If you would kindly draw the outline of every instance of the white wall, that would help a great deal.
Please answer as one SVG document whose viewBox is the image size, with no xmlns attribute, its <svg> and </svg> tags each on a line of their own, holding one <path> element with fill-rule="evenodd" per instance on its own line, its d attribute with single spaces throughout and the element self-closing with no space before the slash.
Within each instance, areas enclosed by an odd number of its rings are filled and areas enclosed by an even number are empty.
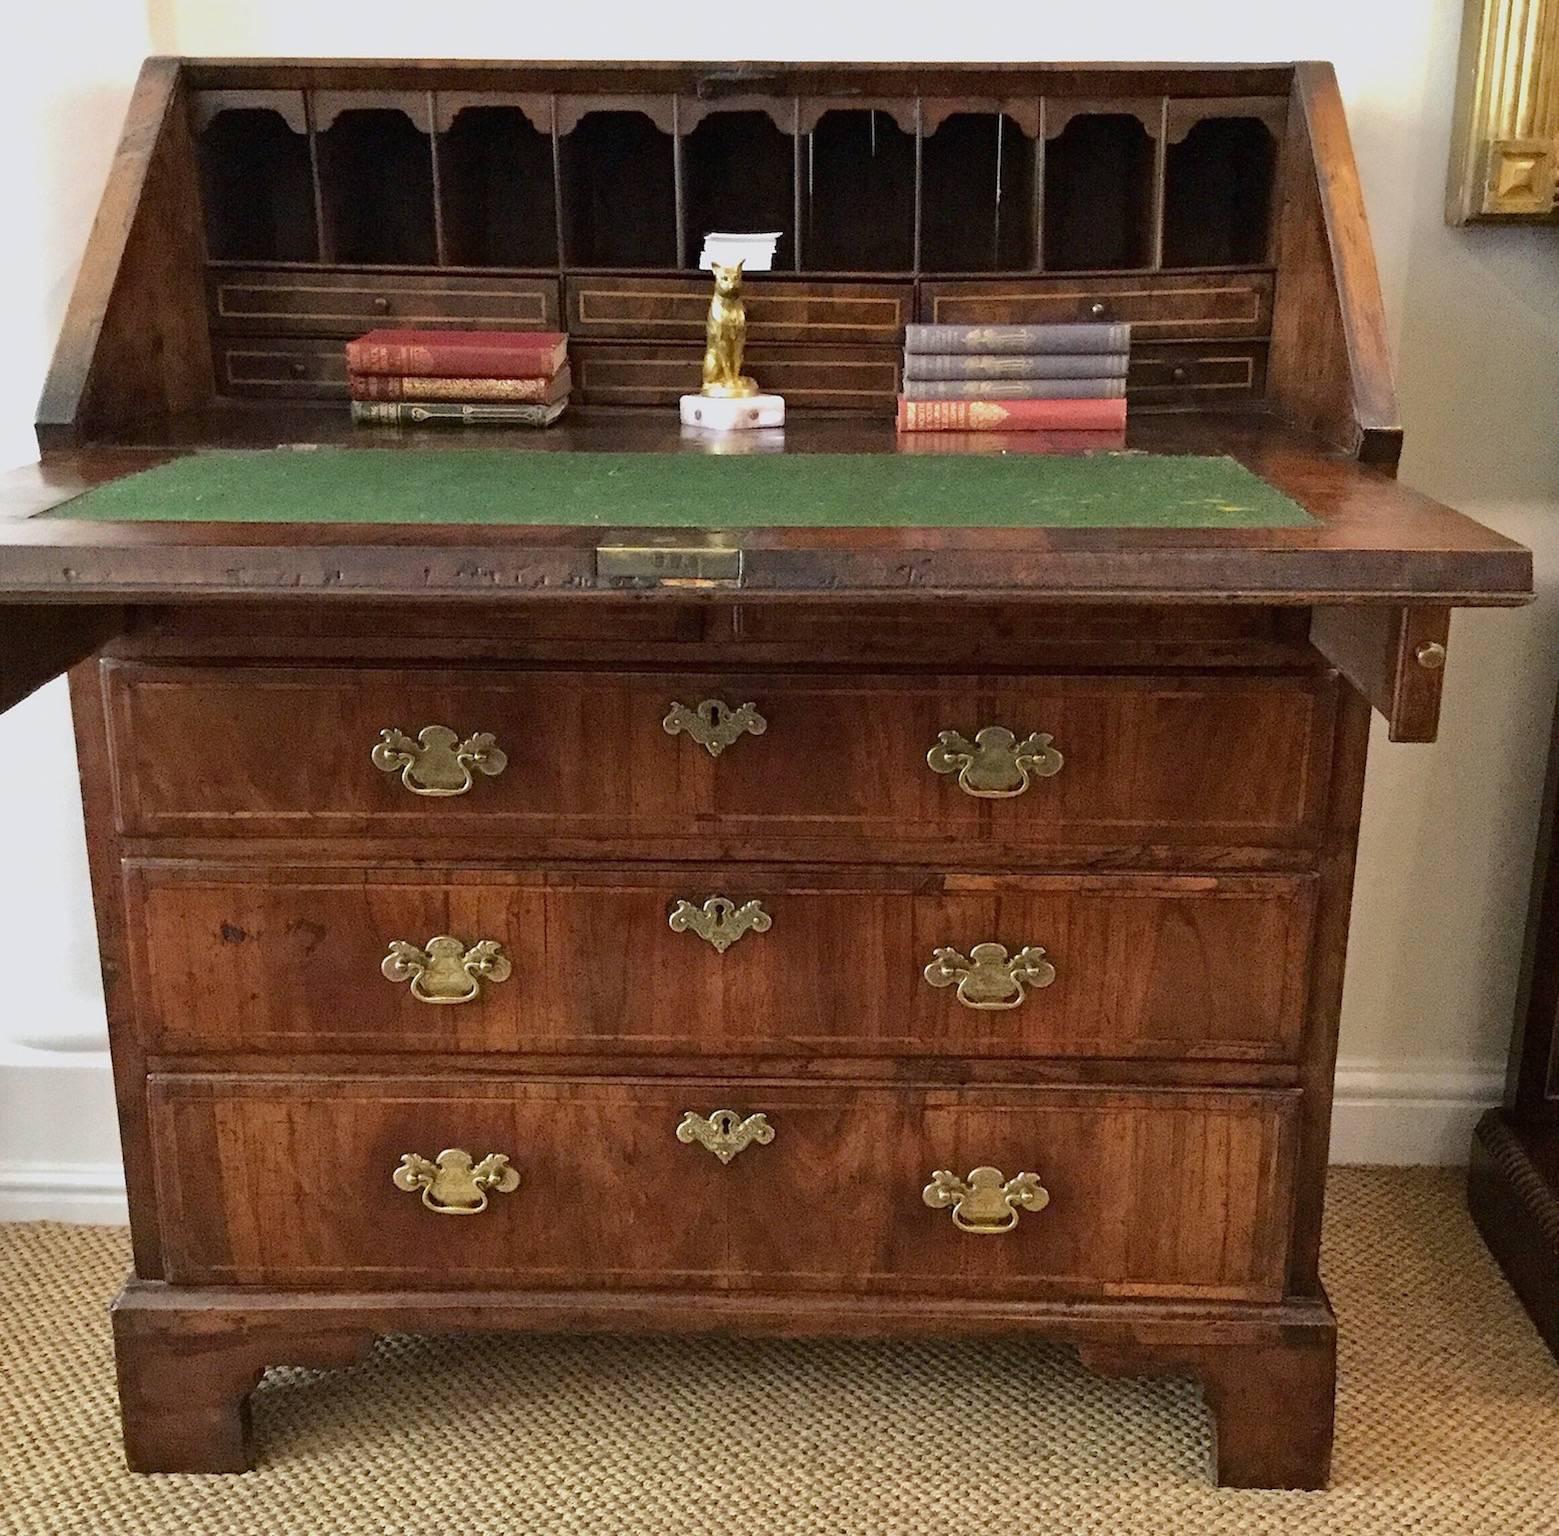
<svg viewBox="0 0 1559 1536">
<path fill-rule="evenodd" d="M 906 51 L 923 59 L 1333 59 L 1347 100 L 1391 316 L 1408 444 L 1401 476 L 1535 547 L 1542 601 L 1523 613 L 1460 614 L 1455 622 L 1441 742 L 1431 747 L 1391 747 L 1377 731 L 1367 797 L 1358 908 L 1344 1011 L 1337 1151 L 1347 1158 L 1458 1160 L 1476 1104 L 1496 1098 L 1510 1022 L 1546 737 L 1559 657 L 1559 231 L 1449 230 L 1440 222 L 1461 0 L 1322 0 L 1280 9 L 1237 0 L 1116 0 L 1112 6 L 1041 6 L 1026 0 L 964 8 L 951 26 L 945 0 L 731 6 L 728 0 L 683 0 L 675 6 L 589 4 L 431 7 L 422 0 L 150 0 L 67 0 L 53 9 L 31 6 L 12 21 L 0 80 L 22 143 L 33 137 L 38 153 L 0 160 L 0 200 L 17 235 L 4 243 L 0 330 L 10 341 L 11 366 L 0 372 L 0 463 L 31 457 L 31 409 L 116 136 L 124 102 L 142 53 L 551 58 L 879 58 Z M 91 1197 L 113 1143 L 100 1055 L 24 1052 L 16 1042 L 83 1044 L 102 1031 L 69 738 L 58 687 L 0 721 L 0 927 L 12 952 L 50 957 L 0 989 L 0 1210 L 70 1209 L 48 1192 L 63 1182 L 78 1191 L 78 1213 L 113 1209 Z"/>
<path fill-rule="evenodd" d="M 0 988 L 0 1215 L 49 1214 L 95 1218 L 118 1214 L 118 1158 L 74 758 L 64 686 L 58 682 L 0 719 L 0 928 L 12 959 Z M 134 0 L 20 7 L 6 17 L 6 46 L 0 50 L 0 99 L 7 107 L 9 153 L 0 157 L 0 208 L 6 211 L 0 246 L 0 333 L 7 363 L 0 371 L 0 467 L 35 458 L 31 426 L 36 399 L 115 146 L 137 67 L 151 47 L 146 10 Z"/>
</svg>

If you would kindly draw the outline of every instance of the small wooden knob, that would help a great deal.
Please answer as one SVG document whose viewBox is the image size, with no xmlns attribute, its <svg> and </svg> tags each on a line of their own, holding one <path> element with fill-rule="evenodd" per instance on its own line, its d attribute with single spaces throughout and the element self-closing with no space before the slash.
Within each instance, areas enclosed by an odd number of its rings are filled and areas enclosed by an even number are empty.
<svg viewBox="0 0 1559 1536">
<path fill-rule="evenodd" d="M 391 308 L 391 304 L 389 298 L 381 295 L 374 298 L 372 302 L 372 306 L 375 311 L 381 314 L 388 314 Z"/>
<path fill-rule="evenodd" d="M 300 360 L 293 360 L 289 366 L 289 371 L 292 377 L 298 379 L 305 378 L 307 371 L 307 367 L 304 361 Z"/>
<path fill-rule="evenodd" d="M 1420 644 L 1415 651 L 1416 660 L 1423 669 L 1434 671 L 1444 668 L 1446 660 L 1446 649 L 1442 643 L 1431 641 L 1427 641 Z"/>
<path fill-rule="evenodd" d="M 1176 366 L 1172 369 L 1171 376 L 1174 383 L 1181 383 L 1185 382 L 1188 376 L 1188 370 L 1183 366 Z"/>
<path fill-rule="evenodd" d="M 1089 311 L 1092 316 L 1096 318 L 1103 318 L 1108 312 L 1108 308 L 1107 304 L 1101 301 L 1096 301 L 1090 305 Z"/>
</svg>

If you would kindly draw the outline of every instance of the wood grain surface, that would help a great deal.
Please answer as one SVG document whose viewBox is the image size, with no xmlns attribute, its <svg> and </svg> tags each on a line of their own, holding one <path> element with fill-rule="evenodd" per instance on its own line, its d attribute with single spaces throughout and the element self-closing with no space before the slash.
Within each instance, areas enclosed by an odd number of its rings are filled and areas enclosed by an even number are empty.
<svg viewBox="0 0 1559 1536">
<path fill-rule="evenodd" d="M 1224 1091 L 874 1089 L 698 1080 L 676 1083 L 399 1079 L 204 1078 L 155 1075 L 148 1084 L 157 1146 L 158 1194 L 166 1222 L 172 1281 L 332 1288 L 673 1285 L 736 1289 L 945 1294 L 949 1287 L 983 1296 L 1170 1296 L 1275 1301 L 1282 1292 L 1294 1094 Z M 1039 1174 L 1051 1203 L 999 1237 L 968 1235 L 920 1198 L 935 1169 L 969 1170 L 983 1164 Z M 443 1217 L 390 1181 L 404 1151 L 433 1157 L 446 1146 L 509 1156 L 521 1185 L 473 1217 Z M 728 1164 L 674 1135 L 685 1110 L 767 1114 L 774 1141 L 748 1147 Z"/>
<path fill-rule="evenodd" d="M 926 676 L 524 671 L 421 674 L 413 670 L 155 668 L 128 663 L 107 668 L 107 699 L 118 765 L 119 826 L 132 835 L 336 835 L 375 831 L 517 839 L 587 833 L 603 854 L 614 840 L 660 841 L 693 858 L 704 839 L 795 839 L 831 849 L 824 857 L 924 858 L 925 852 L 1117 842 L 1308 844 L 1317 828 L 1332 701 L 1313 675 Z M 414 736 L 428 725 L 493 734 L 510 762 L 496 778 L 477 774 L 467 794 L 437 800 L 418 795 L 370 760 L 386 727 Z M 985 726 L 1050 735 L 1064 765 L 1010 800 L 977 799 L 926 763 L 943 730 L 972 739 Z M 675 703 L 691 709 L 708 699 L 755 706 L 768 725 L 761 735 L 743 734 L 715 758 L 689 734 L 669 735 L 662 725 Z"/>
<path fill-rule="evenodd" d="M 1294 1061 L 1304 1014 L 1315 886 L 1312 876 L 940 876 L 932 872 L 822 871 L 726 865 L 512 872 L 385 868 L 299 871 L 149 862 L 125 869 L 142 1041 L 152 1053 L 354 1052 L 376 1058 L 409 1053 L 605 1054 L 1159 1058 L 1237 1063 Z M 514 973 L 467 1004 L 427 1005 L 379 975 L 391 939 L 418 945 L 445 933 L 466 943 L 500 941 Z M 922 977 L 935 949 L 988 942 L 1044 948 L 1057 978 L 1010 1010 L 976 1011 Z M 698 907 L 715 895 L 761 903 L 773 927 L 738 938 L 723 954 L 693 932 L 673 932 L 667 916 L 682 899 Z"/>
</svg>

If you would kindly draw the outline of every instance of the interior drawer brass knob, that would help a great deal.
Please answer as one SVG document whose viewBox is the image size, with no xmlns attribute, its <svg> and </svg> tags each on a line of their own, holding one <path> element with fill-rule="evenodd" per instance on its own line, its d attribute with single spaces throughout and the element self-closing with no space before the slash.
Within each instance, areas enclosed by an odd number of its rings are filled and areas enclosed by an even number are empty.
<svg viewBox="0 0 1559 1536">
<path fill-rule="evenodd" d="M 749 900 L 739 906 L 728 898 L 712 895 L 700 907 L 685 899 L 676 902 L 669 916 L 669 926 L 675 932 L 691 931 L 722 953 L 749 932 L 762 934 L 772 927 L 772 917 L 764 910 L 760 899 Z"/>
<path fill-rule="evenodd" d="M 457 1216 L 477 1215 L 488 1208 L 489 1192 L 508 1193 L 518 1188 L 520 1177 L 505 1154 L 492 1153 L 477 1161 L 464 1149 L 452 1148 L 442 1151 L 432 1161 L 416 1153 L 404 1153 L 391 1178 L 398 1189 L 409 1192 L 421 1191 L 422 1204 L 436 1213 Z"/>
<path fill-rule="evenodd" d="M 709 1151 L 723 1164 L 729 1164 L 734 1157 L 751 1145 L 767 1145 L 773 1141 L 775 1133 L 763 1113 L 754 1113 L 743 1118 L 737 1112 L 727 1109 L 718 1109 L 706 1117 L 687 1110 L 676 1129 L 676 1139 L 685 1144 L 697 1144 Z"/>
<path fill-rule="evenodd" d="M 958 788 L 976 798 L 1013 798 L 1027 791 L 1032 777 L 1051 777 L 1061 770 L 1064 760 L 1061 753 L 1052 746 L 1052 735 L 1035 732 L 1020 741 L 1012 731 L 1002 726 L 987 726 L 978 731 L 972 743 L 955 730 L 943 730 L 926 756 L 928 765 L 936 774 L 957 774 Z"/>
<path fill-rule="evenodd" d="M 1043 947 L 1027 946 L 1011 957 L 1005 945 L 989 942 L 973 946 L 967 957 L 952 947 L 937 948 L 922 975 L 932 987 L 957 986 L 956 999 L 964 1006 L 978 1010 L 1005 1010 L 1018 1007 L 1026 999 L 1026 987 L 1043 988 L 1053 984 L 1057 974 Z"/>
<path fill-rule="evenodd" d="M 1033 1172 L 1022 1172 L 1009 1180 L 995 1167 L 981 1166 L 972 1170 L 965 1180 L 946 1170 L 935 1171 L 922 1193 L 923 1203 L 934 1209 L 951 1208 L 952 1221 L 960 1230 L 977 1235 L 999 1235 L 1012 1231 L 1018 1224 L 1021 1211 L 1038 1212 L 1048 1205 L 1051 1196 Z"/>
<path fill-rule="evenodd" d="M 466 794 L 474 784 L 473 770 L 493 778 L 503 772 L 508 760 L 491 733 L 481 732 L 461 741 L 457 732 L 439 724 L 423 727 L 415 741 L 396 728 L 385 728 L 370 755 L 375 766 L 385 773 L 400 773 L 402 784 L 414 794 L 430 797 L 451 797 Z"/>
<path fill-rule="evenodd" d="M 442 936 L 430 939 L 424 949 L 405 941 L 392 941 L 381 965 L 382 975 L 394 982 L 409 982 L 411 994 L 421 1002 L 432 1004 L 463 1004 L 479 999 L 485 982 L 500 983 L 509 977 L 513 968 L 499 941 L 485 940 L 468 947 L 458 938 Z"/>
<path fill-rule="evenodd" d="M 674 701 L 662 724 L 666 733 L 673 736 L 685 732 L 706 749 L 712 757 L 717 757 L 743 734 L 762 735 L 767 729 L 767 721 L 750 702 L 734 708 L 717 699 L 705 699 L 693 708 Z"/>
</svg>

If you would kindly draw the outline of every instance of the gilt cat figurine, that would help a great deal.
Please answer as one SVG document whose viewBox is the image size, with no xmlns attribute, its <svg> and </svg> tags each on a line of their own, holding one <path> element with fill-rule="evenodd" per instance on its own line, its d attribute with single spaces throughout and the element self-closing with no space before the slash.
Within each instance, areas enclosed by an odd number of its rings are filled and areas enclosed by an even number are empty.
<svg viewBox="0 0 1559 1536">
<path fill-rule="evenodd" d="M 745 308 L 741 285 L 743 262 L 732 265 L 711 264 L 715 285 L 706 323 L 706 348 L 703 361 L 701 395 L 712 398 L 744 398 L 757 395 L 760 388 L 754 379 L 741 373 L 746 331 Z"/>
</svg>

